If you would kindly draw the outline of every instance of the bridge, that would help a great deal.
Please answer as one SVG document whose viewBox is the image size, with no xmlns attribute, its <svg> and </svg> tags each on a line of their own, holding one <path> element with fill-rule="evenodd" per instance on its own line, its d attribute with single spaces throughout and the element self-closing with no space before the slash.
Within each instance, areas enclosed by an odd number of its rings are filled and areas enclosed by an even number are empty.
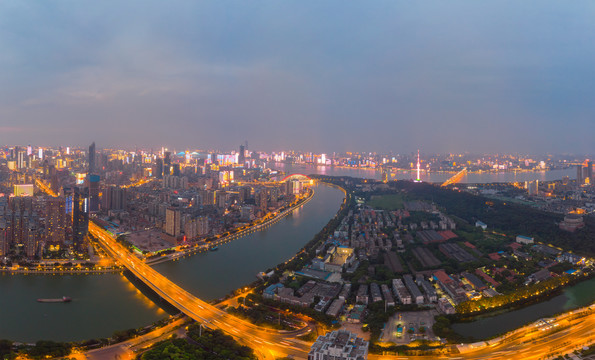
<svg viewBox="0 0 595 360">
<path fill-rule="evenodd" d="M 467 168 L 466 167 L 464 168 L 441 185 L 443 187 L 460 182 L 465 175 L 466 177 L 467 172 Z"/>
<path fill-rule="evenodd" d="M 308 327 L 293 331 L 279 331 L 260 327 L 231 315 L 191 294 L 146 264 L 113 238 L 106 230 L 91 221 L 89 227 L 89 232 L 96 237 L 107 253 L 128 269 L 140 280 L 166 301 L 177 308 L 187 316 L 209 328 L 220 329 L 242 343 L 262 352 L 280 355 L 285 354 L 298 353 L 303 354 L 309 352 L 309 346 L 303 342 L 294 340 L 296 336 L 303 335 L 311 331 Z"/>
<path fill-rule="evenodd" d="M 312 330 L 309 326 L 293 331 L 282 331 L 261 327 L 236 317 L 204 301 L 185 290 L 155 270 L 133 254 L 113 237 L 109 232 L 90 220 L 89 225 L 89 233 L 95 237 L 108 254 L 125 267 L 136 277 L 163 299 L 178 309 L 187 316 L 207 327 L 213 329 L 219 329 L 232 336 L 239 342 L 252 348 L 263 358 L 276 358 L 288 355 L 306 356 L 310 348 L 309 344 L 296 339 L 297 336 L 304 335 Z M 39 189 L 51 196 L 58 196 L 42 181 L 36 178 L 36 183 Z"/>
</svg>

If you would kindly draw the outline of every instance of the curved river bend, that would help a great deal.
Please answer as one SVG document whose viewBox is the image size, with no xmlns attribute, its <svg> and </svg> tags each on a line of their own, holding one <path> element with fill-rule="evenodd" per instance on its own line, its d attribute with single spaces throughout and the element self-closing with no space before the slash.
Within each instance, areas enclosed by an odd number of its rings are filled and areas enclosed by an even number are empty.
<svg viewBox="0 0 595 360">
<path fill-rule="evenodd" d="M 54 276 L 50 275 L 6 275 L 0 275 L 0 339 L 8 339 L 21 342 L 34 342 L 38 340 L 73 341 L 112 336 L 114 331 L 145 326 L 168 315 L 132 285 L 125 277 L 119 274 Z M 310 201 L 267 229 L 256 232 L 219 247 L 218 251 L 204 253 L 157 265 L 156 269 L 196 295 L 206 300 L 220 298 L 235 289 L 256 280 L 256 274 L 290 258 L 310 240 L 337 212 L 344 198 L 342 190 L 318 184 L 314 189 L 316 193 Z M 69 295 L 74 300 L 70 303 L 37 303 L 36 298 L 56 298 Z"/>
</svg>

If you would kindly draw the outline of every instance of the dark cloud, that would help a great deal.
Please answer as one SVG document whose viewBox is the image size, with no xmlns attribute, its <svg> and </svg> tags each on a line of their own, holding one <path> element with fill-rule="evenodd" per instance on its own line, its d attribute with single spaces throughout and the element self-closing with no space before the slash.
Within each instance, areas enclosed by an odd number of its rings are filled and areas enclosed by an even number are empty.
<svg viewBox="0 0 595 360">
<path fill-rule="evenodd" d="M 268 150 L 294 149 L 326 152 L 348 150 L 407 152 L 418 147 L 436 152 L 463 151 L 592 152 L 595 129 L 595 67 L 595 21 L 595 5 L 589 1 L 466 2 L 458 1 L 396 1 L 350 2 L 332 1 L 242 2 L 147 1 L 55 2 L 0 2 L 0 143 L 84 145 L 94 140 L 103 146 L 135 146 L 183 148 L 231 148 L 247 139 L 253 148 Z"/>
</svg>

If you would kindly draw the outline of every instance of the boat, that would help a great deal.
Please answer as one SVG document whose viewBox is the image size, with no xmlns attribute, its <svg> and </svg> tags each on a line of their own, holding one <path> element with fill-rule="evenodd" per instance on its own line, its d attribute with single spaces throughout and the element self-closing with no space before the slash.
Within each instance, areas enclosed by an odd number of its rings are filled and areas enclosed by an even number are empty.
<svg viewBox="0 0 595 360">
<path fill-rule="evenodd" d="M 70 297 L 64 296 L 61 298 L 49 299 L 45 299 L 41 298 L 37 299 L 37 302 L 46 303 L 67 303 L 72 301 L 72 299 Z"/>
<path fill-rule="evenodd" d="M 218 250 L 218 246 L 214 246 L 216 247 L 212 247 L 208 250 L 213 251 L 217 251 Z"/>
</svg>

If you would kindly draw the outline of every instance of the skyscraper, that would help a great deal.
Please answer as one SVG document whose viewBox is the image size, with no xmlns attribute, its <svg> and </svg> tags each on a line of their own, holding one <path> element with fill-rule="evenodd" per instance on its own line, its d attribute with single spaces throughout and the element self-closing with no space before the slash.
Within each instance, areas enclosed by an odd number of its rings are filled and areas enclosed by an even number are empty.
<svg viewBox="0 0 595 360">
<path fill-rule="evenodd" d="M 95 144 L 94 142 L 89 146 L 88 161 L 88 167 L 89 165 L 88 172 L 90 174 L 95 173 L 95 166 L 96 164 L 95 159 L 96 153 L 95 148 Z"/>
<path fill-rule="evenodd" d="M 53 245 L 63 245 L 65 238 L 65 199 L 62 197 L 52 197 L 47 199 L 46 206 L 46 243 Z"/>
<path fill-rule="evenodd" d="M 244 165 L 245 163 L 245 149 L 244 145 L 240 145 L 239 151 L 238 162 L 240 165 Z"/>
<path fill-rule="evenodd" d="M 84 251 L 84 237 L 88 234 L 89 212 L 89 207 L 88 209 L 89 201 L 88 194 L 85 188 L 75 187 L 73 197 L 72 226 L 72 240 L 74 249 L 80 251 Z"/>
<path fill-rule="evenodd" d="M 593 177 L 593 165 L 592 161 L 588 161 L 587 164 L 587 176 L 589 179 L 589 183 L 592 184 L 593 184 L 595 179 Z"/>
<path fill-rule="evenodd" d="M 100 176 L 98 175 L 89 175 L 89 211 L 98 211 L 99 209 L 99 188 Z"/>
<path fill-rule="evenodd" d="M 577 175 L 576 179 L 577 181 L 577 185 L 581 186 L 584 182 L 583 173 L 583 166 L 580 164 L 576 166 L 577 168 Z"/>
<path fill-rule="evenodd" d="M 180 236 L 182 224 L 181 223 L 181 212 L 179 209 L 171 208 L 166 208 L 166 234 L 176 237 Z"/>
</svg>

